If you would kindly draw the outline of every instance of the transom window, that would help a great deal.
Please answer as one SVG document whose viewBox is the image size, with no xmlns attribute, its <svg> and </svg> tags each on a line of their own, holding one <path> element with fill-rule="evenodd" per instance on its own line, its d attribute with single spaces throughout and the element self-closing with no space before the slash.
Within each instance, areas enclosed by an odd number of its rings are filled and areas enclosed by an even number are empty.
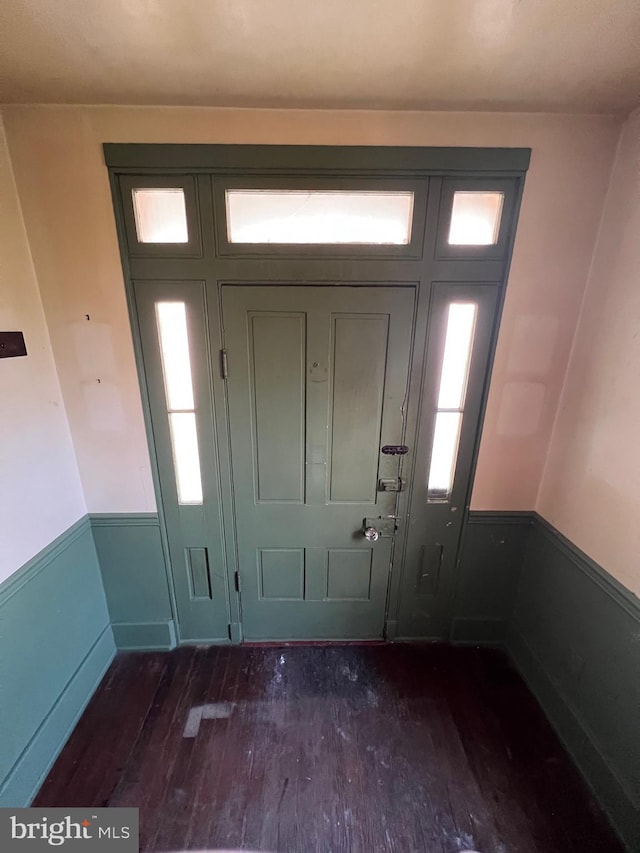
<svg viewBox="0 0 640 853">
<path fill-rule="evenodd" d="M 454 192 L 448 240 L 449 245 L 470 246 L 482 246 L 495 245 L 498 240 L 504 197 L 503 192 L 466 191 Z"/>
<path fill-rule="evenodd" d="M 133 203 L 137 238 L 139 243 L 187 243 L 189 239 L 186 212 L 184 190 L 180 188 L 140 188 L 132 190 Z"/>
<path fill-rule="evenodd" d="M 329 244 L 408 245 L 411 239 L 414 199 L 413 191 L 390 192 L 358 191 L 228 189 L 225 193 L 227 236 L 230 243 L 259 244 Z"/>
</svg>

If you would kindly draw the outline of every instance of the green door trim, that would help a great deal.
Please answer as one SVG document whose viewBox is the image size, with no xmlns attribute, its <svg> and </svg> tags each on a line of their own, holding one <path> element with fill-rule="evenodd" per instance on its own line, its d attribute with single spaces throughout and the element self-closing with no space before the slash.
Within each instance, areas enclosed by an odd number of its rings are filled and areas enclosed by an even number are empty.
<svg viewBox="0 0 640 853">
<path fill-rule="evenodd" d="M 430 175 L 471 172 L 519 176 L 529 168 L 531 148 L 383 146 L 266 145 L 105 143 L 103 147 L 105 162 L 109 169 L 121 172 L 132 169 L 136 172 L 158 169 L 165 172 L 173 169 L 210 172 L 218 170 L 223 173 L 236 172 L 244 175 L 273 171 L 315 174 L 326 172 L 334 175 L 348 173 L 379 175 L 393 173 L 407 175 L 416 173 Z"/>
<path fill-rule="evenodd" d="M 414 148 L 303 146 L 136 145 L 104 144 L 104 152 L 111 185 L 117 231 L 156 496 L 173 612 L 177 618 L 176 596 L 170 560 L 166 520 L 136 305 L 133 293 L 133 280 L 195 280 L 204 282 L 207 294 L 207 319 L 212 351 L 223 338 L 220 298 L 221 285 L 242 282 L 282 284 L 301 282 L 341 284 L 358 280 L 367 285 L 409 282 L 420 285 L 413 355 L 410 403 L 407 414 L 407 435 L 417 428 L 418 405 L 411 395 L 415 394 L 415 376 L 422 368 L 432 282 L 491 282 L 497 285 L 498 295 L 464 506 L 459 523 L 466 521 L 505 292 L 530 149 Z M 216 245 L 212 179 L 233 175 L 245 177 L 277 174 L 307 179 L 334 177 L 336 186 L 355 177 L 429 178 L 423 258 L 372 258 L 364 253 L 342 258 L 329 253 L 316 259 L 302 257 L 286 249 L 269 254 L 269 275 L 265 281 L 265 256 L 221 257 Z M 121 191 L 121 177 L 140 176 L 170 177 L 179 174 L 194 178 L 199 216 L 198 228 L 202 243 L 202 257 L 177 258 L 166 246 L 139 257 L 128 253 L 126 208 L 128 201 Z M 510 181 L 511 219 L 501 243 L 502 257 L 443 257 L 436 249 L 437 234 L 442 230 L 440 206 L 447 180 L 489 181 L 493 178 Z M 222 497 L 223 522 L 228 533 L 225 548 L 229 602 L 229 638 L 233 643 L 241 640 L 240 609 L 236 591 L 237 551 L 234 528 L 229 436 L 224 380 L 213 364 L 213 399 L 218 437 L 220 493 Z M 389 593 L 388 614 L 397 611 L 399 572 L 394 569 Z M 394 626 L 390 624 L 387 636 L 392 637 Z"/>
</svg>

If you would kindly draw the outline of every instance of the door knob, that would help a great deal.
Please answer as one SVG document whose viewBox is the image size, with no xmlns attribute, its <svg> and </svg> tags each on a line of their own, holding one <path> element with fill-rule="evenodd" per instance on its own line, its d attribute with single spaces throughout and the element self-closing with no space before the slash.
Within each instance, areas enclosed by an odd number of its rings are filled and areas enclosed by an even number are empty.
<svg viewBox="0 0 640 853">
<path fill-rule="evenodd" d="M 381 516 L 377 517 L 368 517 L 363 519 L 361 531 L 366 539 L 371 542 L 374 542 L 381 538 L 387 538 L 395 536 L 397 518 L 394 516 L 388 516 L 384 517 Z"/>
</svg>

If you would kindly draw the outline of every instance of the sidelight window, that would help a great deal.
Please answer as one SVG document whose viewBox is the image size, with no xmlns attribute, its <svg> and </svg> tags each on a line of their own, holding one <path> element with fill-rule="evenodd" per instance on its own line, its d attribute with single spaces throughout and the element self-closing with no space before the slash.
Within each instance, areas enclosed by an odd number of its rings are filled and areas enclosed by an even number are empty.
<svg viewBox="0 0 640 853">
<path fill-rule="evenodd" d="M 190 361 L 185 302 L 158 302 L 155 307 L 160 345 L 161 358 L 178 498 L 180 504 L 202 504 L 203 498 L 192 375 Z"/>
<path fill-rule="evenodd" d="M 433 441 L 428 473 L 428 499 L 435 501 L 444 501 L 449 499 L 453 485 L 470 365 L 477 311 L 477 304 L 453 302 L 449 305 L 444 350 L 441 370 Z"/>
</svg>

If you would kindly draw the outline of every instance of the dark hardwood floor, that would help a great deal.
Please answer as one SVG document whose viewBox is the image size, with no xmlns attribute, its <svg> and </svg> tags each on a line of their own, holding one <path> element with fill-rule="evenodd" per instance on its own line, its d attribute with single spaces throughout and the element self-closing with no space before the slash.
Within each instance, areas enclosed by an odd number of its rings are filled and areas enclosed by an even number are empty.
<svg viewBox="0 0 640 853">
<path fill-rule="evenodd" d="M 395 645 L 183 648 L 171 653 L 122 654 L 116 659 L 40 791 L 34 806 L 139 806 L 142 851 L 240 849 L 286 853 L 387 853 L 477 851 L 484 853 L 615 853 L 622 850 L 530 693 L 499 652 L 440 645 Z"/>
</svg>

